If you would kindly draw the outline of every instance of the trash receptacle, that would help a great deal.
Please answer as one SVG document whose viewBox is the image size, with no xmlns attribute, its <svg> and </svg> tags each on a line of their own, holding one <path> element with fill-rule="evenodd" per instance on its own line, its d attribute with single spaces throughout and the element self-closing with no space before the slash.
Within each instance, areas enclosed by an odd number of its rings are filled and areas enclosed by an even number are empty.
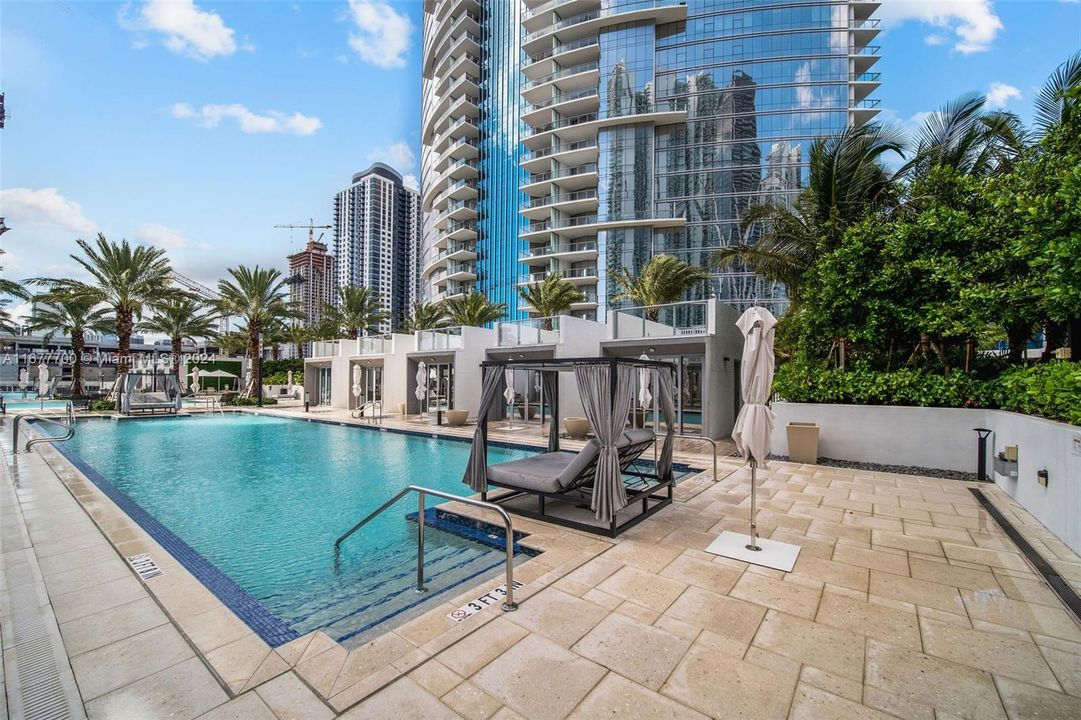
<svg viewBox="0 0 1081 720">
<path fill-rule="evenodd" d="M 817 462 L 818 454 L 818 448 L 819 428 L 817 424 L 812 422 L 789 422 L 786 426 L 790 461 L 795 462 L 813 464 Z"/>
</svg>

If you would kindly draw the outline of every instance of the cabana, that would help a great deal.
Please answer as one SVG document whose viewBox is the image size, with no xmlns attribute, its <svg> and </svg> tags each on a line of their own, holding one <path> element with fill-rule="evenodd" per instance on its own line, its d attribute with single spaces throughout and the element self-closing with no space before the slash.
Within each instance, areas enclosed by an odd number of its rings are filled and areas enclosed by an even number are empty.
<svg viewBox="0 0 1081 720">
<path fill-rule="evenodd" d="M 489 360 L 482 363 L 483 380 L 477 426 L 463 482 L 487 501 L 498 503 L 510 512 L 590 532 L 614 537 L 672 503 L 674 483 L 672 460 L 675 419 L 675 368 L 671 363 L 619 357 L 545 359 Z M 488 421 L 502 401 L 508 369 L 540 372 L 545 399 L 551 410 L 547 452 L 529 458 L 492 465 L 487 465 Z M 559 451 L 559 372 L 573 373 L 593 437 L 576 453 Z M 627 427 L 639 373 L 651 375 L 666 430 L 660 453 L 651 468 L 639 458 L 657 439 L 652 429 Z M 490 497 L 489 486 L 510 491 Z"/>
<path fill-rule="evenodd" d="M 138 412 L 149 412 L 154 413 L 160 410 L 174 414 L 180 409 L 182 404 L 179 381 L 173 373 L 132 373 L 122 374 L 118 386 L 119 392 L 117 397 L 118 411 L 127 415 Z"/>
</svg>

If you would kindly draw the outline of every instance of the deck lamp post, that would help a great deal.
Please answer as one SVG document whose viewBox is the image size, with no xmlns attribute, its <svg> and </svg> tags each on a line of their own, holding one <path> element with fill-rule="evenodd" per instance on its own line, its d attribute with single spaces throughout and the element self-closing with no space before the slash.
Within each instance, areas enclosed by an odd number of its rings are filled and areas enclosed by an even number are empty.
<svg viewBox="0 0 1081 720">
<path fill-rule="evenodd" d="M 985 482 L 989 480 L 986 473 L 987 443 L 987 439 L 993 430 L 986 428 L 975 428 L 973 429 L 978 435 L 977 481 L 981 482 Z"/>
</svg>

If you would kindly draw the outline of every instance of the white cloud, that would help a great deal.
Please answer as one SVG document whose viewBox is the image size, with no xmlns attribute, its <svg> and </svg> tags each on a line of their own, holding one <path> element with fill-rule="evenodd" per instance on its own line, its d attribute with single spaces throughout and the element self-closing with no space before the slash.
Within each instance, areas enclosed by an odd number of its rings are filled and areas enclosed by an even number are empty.
<svg viewBox="0 0 1081 720">
<path fill-rule="evenodd" d="M 957 35 L 954 50 L 966 54 L 988 50 L 997 35 L 1003 28 L 1003 23 L 994 10 L 993 0 L 891 0 L 883 3 L 878 12 L 886 27 L 896 26 L 908 21 L 918 21 Z M 940 44 L 933 40 L 926 39 L 929 44 Z M 942 36 L 941 32 L 930 37 Z"/>
<path fill-rule="evenodd" d="M 409 48 L 413 26 L 408 17 L 395 11 L 389 4 L 375 0 L 349 0 L 349 16 L 354 25 L 355 31 L 350 33 L 349 45 L 363 61 L 382 68 L 403 68 L 406 63 L 404 56 Z"/>
<path fill-rule="evenodd" d="M 184 119 L 196 119 L 200 126 L 210 128 L 218 127 L 223 119 L 234 119 L 242 132 L 250 134 L 261 133 L 279 133 L 301 135 L 312 135 L 323 126 L 319 118 L 307 116 L 297 112 L 290 115 L 274 110 L 268 110 L 261 114 L 257 114 L 241 104 L 207 104 L 198 109 L 187 103 L 175 103 L 170 110 L 174 117 Z"/>
<path fill-rule="evenodd" d="M 94 234 L 98 226 L 84 215 L 79 204 L 62 196 L 56 188 L 31 189 L 27 188 L 11 188 L 0 191 L 0 214 L 11 228 L 16 229 L 21 225 L 51 225 L 82 234 Z"/>
<path fill-rule="evenodd" d="M 132 14 L 130 4 L 126 4 L 119 13 L 119 21 L 122 27 L 137 33 L 134 43 L 137 48 L 146 47 L 149 43 L 145 34 L 162 35 L 161 43 L 173 53 L 204 61 L 220 56 L 232 56 L 238 48 L 234 30 L 228 27 L 216 12 L 203 10 L 196 6 L 193 0 L 147 0 Z M 253 49 L 249 42 L 245 41 L 239 46 L 247 51 Z"/>
<path fill-rule="evenodd" d="M 168 250 L 196 249 L 207 250 L 211 248 L 209 243 L 193 241 L 180 231 L 160 224 L 143 224 L 136 230 L 136 238 L 146 244 Z"/>
<path fill-rule="evenodd" d="M 992 108 L 1004 108 L 1011 100 L 1020 99 L 1023 93 L 1016 87 L 1000 82 L 993 82 L 986 94 L 988 106 Z"/>
<path fill-rule="evenodd" d="M 419 181 L 416 175 L 412 174 L 408 174 L 403 177 L 403 183 L 406 187 L 414 190 L 419 192 Z"/>
<path fill-rule="evenodd" d="M 931 46 L 941 46 L 947 43 L 949 39 L 947 36 L 940 34 L 932 34 L 924 37 L 924 44 Z"/>
<path fill-rule="evenodd" d="M 411 147 L 405 141 L 398 141 L 385 148 L 378 148 L 369 153 L 368 158 L 369 162 L 383 162 L 390 165 L 400 172 L 412 170 L 416 165 L 416 157 Z"/>
</svg>

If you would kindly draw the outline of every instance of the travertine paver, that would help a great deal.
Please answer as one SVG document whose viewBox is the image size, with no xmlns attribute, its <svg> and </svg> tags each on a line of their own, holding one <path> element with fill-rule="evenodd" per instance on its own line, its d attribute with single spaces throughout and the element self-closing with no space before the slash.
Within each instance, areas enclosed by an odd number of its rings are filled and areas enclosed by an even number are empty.
<svg viewBox="0 0 1081 720">
<path fill-rule="evenodd" d="M 478 593 L 473 587 L 375 641 L 349 651 L 318 631 L 272 650 L 77 473 L 45 449 L 66 490 L 35 454 L 19 462 L 24 482 L 18 492 L 30 543 L 4 529 L 4 558 L 39 550 L 40 577 L 11 575 L 38 586 L 56 610 L 90 717 L 261 718 L 401 717 L 529 718 L 570 717 L 858 719 L 1081 718 L 1081 627 L 960 482 L 776 462 L 760 472 L 762 534 L 804 547 L 793 573 L 786 574 L 714 556 L 701 551 L 721 529 L 745 530 L 748 515 L 747 470 L 725 459 L 717 482 L 690 480 L 676 488 L 677 503 L 613 541 L 523 519 L 515 522 L 545 553 L 518 566 L 521 610 L 508 616 L 489 609 L 458 625 L 445 614 Z M 1064 575 L 1081 583 L 1081 560 L 1000 491 L 980 486 Z M 151 552 L 167 573 L 144 584 L 134 577 L 119 553 Z M 688 444 L 676 459 L 709 466 Z M 542 438 L 532 430 L 511 437 L 516 441 Z"/>
</svg>

